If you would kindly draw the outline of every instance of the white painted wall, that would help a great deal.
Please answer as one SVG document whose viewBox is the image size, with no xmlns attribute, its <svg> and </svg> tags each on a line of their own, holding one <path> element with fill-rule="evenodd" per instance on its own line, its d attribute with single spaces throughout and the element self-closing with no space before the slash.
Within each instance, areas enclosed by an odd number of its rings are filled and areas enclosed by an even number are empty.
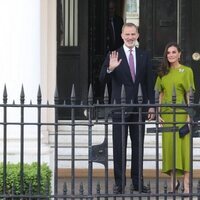
<svg viewBox="0 0 200 200">
<path fill-rule="evenodd" d="M 0 66 L 1 70 L 0 77 L 0 101 L 4 85 L 5 84 L 7 85 L 8 95 L 10 101 L 19 99 L 22 84 L 24 85 L 25 95 L 27 98 L 27 102 L 36 99 L 39 84 L 41 86 L 44 99 L 53 100 L 56 80 L 56 0 L 0 0 Z"/>
<path fill-rule="evenodd" d="M 40 82 L 40 0 L 0 0 L 0 64 L 1 69 L 0 78 L 0 96 L 2 93 L 2 89 L 5 83 L 7 85 L 8 95 L 10 101 L 12 102 L 13 99 L 19 100 L 20 92 L 22 84 L 24 85 L 25 95 L 27 96 L 27 100 L 32 99 L 34 100 L 36 96 L 39 82 Z"/>
<path fill-rule="evenodd" d="M 56 0 L 0 0 L 0 70 L 0 104 L 2 104 L 4 86 L 6 83 L 8 96 L 8 103 L 12 103 L 14 99 L 16 103 L 20 103 L 20 94 L 22 85 L 23 83 L 25 94 L 25 103 L 29 104 L 32 99 L 33 104 L 37 103 L 37 98 L 38 86 L 41 85 L 42 97 L 44 104 L 49 100 L 49 102 L 53 103 L 56 78 Z M 25 126 L 25 146 L 27 154 L 27 160 L 34 159 L 33 155 L 37 155 L 36 147 L 37 135 L 37 128 L 33 126 Z M 18 151 L 14 150 L 20 148 L 19 144 L 20 130 L 19 126 L 7 126 L 8 140 L 9 138 L 8 149 L 10 155 L 18 154 Z M 8 109 L 7 121 L 20 122 L 20 109 Z M 42 150 L 44 154 L 50 156 L 48 147 L 48 128 L 43 125 L 42 139 L 43 145 L 47 144 Z M 25 111 L 25 122 L 37 122 L 37 113 L 35 109 L 31 110 Z M 54 122 L 54 114 L 53 110 L 50 111 L 44 110 L 42 114 L 42 121 Z M 0 142 L 2 145 L 3 131 L 3 127 L 0 126 Z M 0 120 L 2 123 L 3 113 L 3 109 L 0 109 Z M 1 148 L 0 155 L 3 149 Z M 18 159 L 14 160 L 17 162 Z"/>
</svg>

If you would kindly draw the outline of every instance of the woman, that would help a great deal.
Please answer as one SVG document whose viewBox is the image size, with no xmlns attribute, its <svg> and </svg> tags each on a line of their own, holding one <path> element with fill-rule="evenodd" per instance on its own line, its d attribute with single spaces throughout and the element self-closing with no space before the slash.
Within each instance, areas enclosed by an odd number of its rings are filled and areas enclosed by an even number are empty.
<svg viewBox="0 0 200 200">
<path fill-rule="evenodd" d="M 192 87 L 194 91 L 194 82 L 192 69 L 188 67 L 180 64 L 181 50 L 179 46 L 175 43 L 170 43 L 165 46 L 162 65 L 159 70 L 158 75 L 156 82 L 155 88 L 159 93 L 159 104 L 171 104 L 174 91 L 176 92 L 176 104 L 189 103 L 189 93 Z M 171 176 L 171 191 L 176 192 L 180 185 L 180 181 L 176 180 L 175 188 L 173 188 L 173 174 L 174 176 L 173 169 L 174 168 L 173 155 L 175 154 L 176 161 L 175 162 L 175 176 L 177 177 L 183 175 L 184 187 L 184 193 L 189 193 L 189 182 L 190 160 L 190 134 L 185 135 L 184 137 L 180 138 L 178 130 L 175 134 L 176 149 L 174 153 L 173 146 L 173 132 L 163 132 L 162 137 L 163 168 L 162 169 L 163 173 L 165 173 Z M 176 107 L 176 115 L 173 114 L 173 107 L 161 107 L 160 110 L 159 122 L 164 127 L 174 127 L 174 122 L 180 122 L 180 124 L 175 124 L 179 129 L 183 126 L 185 122 L 189 122 L 189 116 L 183 108 Z M 172 122 L 171 124 L 168 122 Z"/>
</svg>

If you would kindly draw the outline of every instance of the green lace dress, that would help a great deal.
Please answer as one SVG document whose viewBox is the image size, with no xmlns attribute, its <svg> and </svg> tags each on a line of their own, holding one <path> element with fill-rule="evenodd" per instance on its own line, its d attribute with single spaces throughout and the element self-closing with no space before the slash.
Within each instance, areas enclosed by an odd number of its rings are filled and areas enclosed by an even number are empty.
<svg viewBox="0 0 200 200">
<path fill-rule="evenodd" d="M 172 104 L 172 96 L 175 87 L 176 95 L 176 104 L 183 104 L 185 101 L 185 97 L 186 93 L 190 91 L 191 87 L 194 91 L 194 81 L 192 69 L 184 65 L 179 65 L 181 66 L 175 69 L 171 67 L 169 73 L 161 78 L 157 77 L 155 86 L 155 90 L 164 93 L 161 104 Z M 175 153 L 176 159 L 176 175 L 181 176 L 184 172 L 190 170 L 190 134 L 188 134 L 182 138 L 179 137 L 179 133 L 176 131 L 176 149 Z M 174 165 L 173 162 L 173 132 L 162 132 L 162 155 L 163 159 L 162 168 L 162 172 L 169 174 L 171 170 L 173 170 Z M 176 115 L 170 114 L 174 111 L 172 107 L 161 107 L 161 116 L 163 120 L 170 124 L 163 124 L 163 127 L 174 127 L 174 122 L 182 122 L 175 125 L 180 128 L 183 124 L 183 123 L 187 121 L 187 117 L 188 115 L 183 108 L 176 108 Z M 181 111 L 182 113 L 177 114 Z"/>
</svg>

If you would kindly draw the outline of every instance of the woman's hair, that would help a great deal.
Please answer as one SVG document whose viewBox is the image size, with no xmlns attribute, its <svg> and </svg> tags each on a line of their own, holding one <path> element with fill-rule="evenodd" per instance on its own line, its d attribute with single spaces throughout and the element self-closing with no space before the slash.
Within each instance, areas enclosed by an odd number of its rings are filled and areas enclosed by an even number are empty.
<svg viewBox="0 0 200 200">
<path fill-rule="evenodd" d="M 158 74 L 161 78 L 162 77 L 167 74 L 169 73 L 170 64 L 167 58 L 168 49 L 173 46 L 173 47 L 177 48 L 178 52 L 181 52 L 181 48 L 179 46 L 176 42 L 172 42 L 168 43 L 165 47 L 164 53 L 163 55 L 163 59 L 161 65 L 158 69 Z"/>
</svg>

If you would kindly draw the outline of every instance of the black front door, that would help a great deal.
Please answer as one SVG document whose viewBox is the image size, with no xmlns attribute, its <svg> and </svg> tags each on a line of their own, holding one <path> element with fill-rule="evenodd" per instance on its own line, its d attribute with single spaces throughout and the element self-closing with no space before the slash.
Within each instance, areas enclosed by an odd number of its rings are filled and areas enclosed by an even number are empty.
<svg viewBox="0 0 200 200">
<path fill-rule="evenodd" d="M 176 41 L 178 40 L 177 36 L 177 16 L 178 16 L 177 12 L 178 8 L 177 1 L 175 0 L 147 0 L 149 1 L 144 0 L 140 0 L 140 37 L 139 39 L 140 43 L 140 47 L 145 49 L 148 50 L 152 58 L 152 61 L 154 69 L 156 70 L 157 66 L 160 65 L 160 61 L 161 61 L 164 50 L 165 45 L 169 42 Z"/>
<path fill-rule="evenodd" d="M 190 54 L 187 56 L 189 57 L 191 61 L 191 65 L 194 73 L 195 85 L 194 102 L 197 104 L 199 104 L 200 100 L 200 27 L 198 24 L 200 20 L 200 14 L 199 10 L 200 6 L 200 1 L 198 0 L 194 0 L 192 1 L 191 2 L 191 11 L 192 12 L 188 13 L 190 17 L 190 26 L 189 31 L 190 29 L 190 34 L 188 37 L 189 42 L 190 40 L 191 49 Z M 199 121 L 200 119 L 200 108 L 196 106 L 195 111 L 194 121 Z M 194 130 L 195 132 L 195 127 Z"/>
<path fill-rule="evenodd" d="M 101 99 L 102 97 L 103 91 L 103 87 L 100 83 L 98 79 L 101 67 L 102 64 L 105 57 L 106 51 L 106 31 L 107 11 L 107 0 L 100 0 L 102 1 L 96 0 L 90 0 L 89 17 L 90 17 L 89 30 L 90 30 L 89 35 L 89 40 L 90 44 L 89 49 L 89 79 L 89 84 L 91 84 L 93 88 L 94 102 Z"/>
<path fill-rule="evenodd" d="M 65 104 L 70 104 L 71 98 L 70 100 L 72 88 L 74 84 L 76 99 L 76 103 L 87 101 L 88 83 L 88 73 L 89 75 L 88 66 L 88 53 L 89 43 L 88 34 L 89 36 L 88 29 L 89 18 L 88 15 L 88 0 L 69 0 L 57 0 L 57 85 L 60 104 L 67 103 Z M 58 114 L 60 119 L 67 119 L 71 117 L 70 111 L 65 108 L 60 108 Z M 79 110 L 76 114 L 79 118 L 83 117 L 83 110 Z"/>
<path fill-rule="evenodd" d="M 200 100 L 200 58 L 198 58 L 200 55 L 200 26 L 198 25 L 200 20 L 200 1 L 198 0 L 194 0 L 192 1 L 191 2 L 191 25 L 190 29 L 191 31 L 191 35 L 189 35 L 189 37 L 191 41 L 191 52 L 190 59 L 192 58 L 191 66 L 192 66 L 194 72 L 195 84 L 196 88 L 195 97 L 195 101 L 197 104 Z M 193 54 L 193 58 L 192 56 Z"/>
</svg>

